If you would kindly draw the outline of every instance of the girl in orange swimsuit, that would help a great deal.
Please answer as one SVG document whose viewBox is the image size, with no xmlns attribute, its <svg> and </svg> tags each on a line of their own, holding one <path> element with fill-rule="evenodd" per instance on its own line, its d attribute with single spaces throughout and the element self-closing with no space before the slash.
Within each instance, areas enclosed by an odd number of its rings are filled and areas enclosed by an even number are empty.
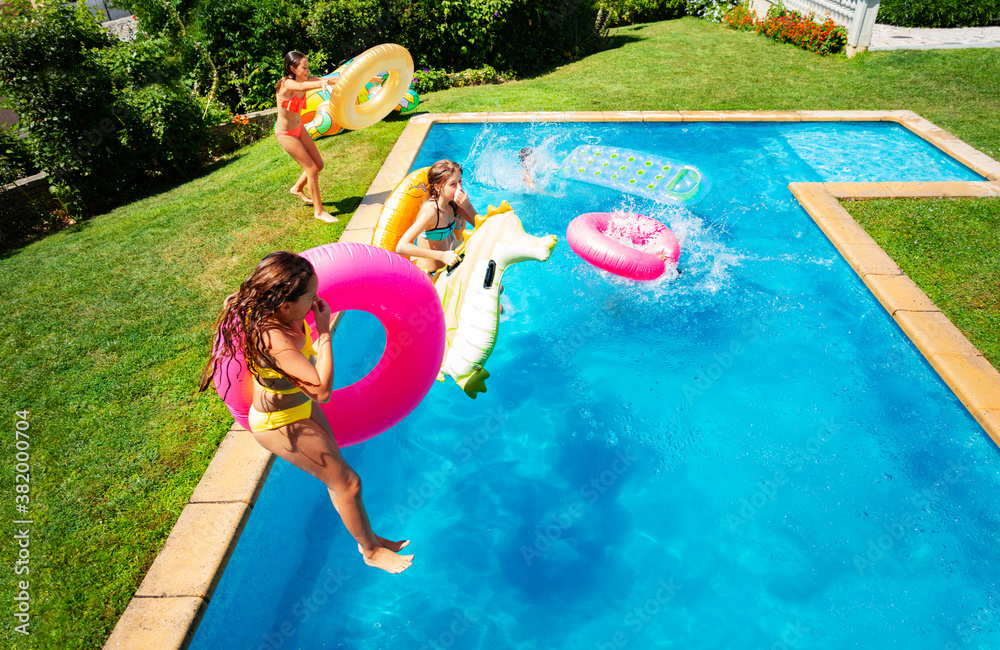
<svg viewBox="0 0 1000 650">
<path fill-rule="evenodd" d="M 308 132 L 303 127 L 300 113 L 306 104 L 306 91 L 330 86 L 330 80 L 310 76 L 307 56 L 297 51 L 286 53 L 284 60 L 285 76 L 278 82 L 276 92 L 278 111 L 275 129 L 278 142 L 302 168 L 303 172 L 289 191 L 314 206 L 314 217 L 330 224 L 338 219 L 329 214 L 323 209 L 318 182 L 318 176 L 324 165 L 321 155 Z M 307 185 L 311 199 L 302 191 Z"/>
<path fill-rule="evenodd" d="M 201 391 L 208 387 L 215 372 L 218 356 L 232 356 L 236 345 L 241 345 L 254 385 L 253 402 L 249 419 L 254 438 L 263 447 L 322 481 L 326 486 L 333 504 L 347 528 L 356 541 L 366 563 L 393 573 L 401 572 L 411 565 L 413 556 L 398 553 L 409 541 L 390 541 L 374 534 L 361 497 L 361 480 L 341 455 L 329 422 L 320 408 L 312 408 L 313 402 L 328 402 L 332 391 L 333 373 L 329 305 L 317 297 L 318 279 L 309 261 L 293 253 L 277 252 L 266 256 L 236 293 L 227 298 L 217 324 L 218 352 L 212 356 L 202 376 Z M 311 311 L 316 323 L 315 341 L 303 321 Z"/>
</svg>

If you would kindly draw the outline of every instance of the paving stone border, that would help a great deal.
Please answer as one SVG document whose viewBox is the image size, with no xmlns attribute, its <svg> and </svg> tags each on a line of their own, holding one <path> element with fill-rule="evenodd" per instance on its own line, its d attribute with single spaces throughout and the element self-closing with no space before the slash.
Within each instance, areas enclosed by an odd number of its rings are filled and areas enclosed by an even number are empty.
<svg viewBox="0 0 1000 650">
<path fill-rule="evenodd" d="M 875 51 L 910 49 L 952 49 L 1000 47 L 1000 27 L 934 28 L 910 28 L 876 24 L 873 30 L 871 42 L 868 49 Z"/>
</svg>

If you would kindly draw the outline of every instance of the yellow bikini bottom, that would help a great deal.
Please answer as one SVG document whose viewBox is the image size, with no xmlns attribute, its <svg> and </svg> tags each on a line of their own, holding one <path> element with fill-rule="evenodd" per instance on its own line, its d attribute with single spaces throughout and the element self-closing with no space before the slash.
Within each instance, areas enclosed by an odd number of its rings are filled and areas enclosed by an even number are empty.
<svg viewBox="0 0 1000 650">
<path fill-rule="evenodd" d="M 312 401 L 311 399 L 300 405 L 279 411 L 269 412 L 261 412 L 251 406 L 248 415 L 248 422 L 252 432 L 271 430 L 311 417 Z"/>
</svg>

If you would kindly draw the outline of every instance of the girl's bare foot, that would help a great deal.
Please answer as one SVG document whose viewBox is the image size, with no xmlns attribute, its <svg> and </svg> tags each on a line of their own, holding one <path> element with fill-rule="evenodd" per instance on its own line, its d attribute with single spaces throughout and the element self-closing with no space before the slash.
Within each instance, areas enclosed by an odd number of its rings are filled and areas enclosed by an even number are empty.
<svg viewBox="0 0 1000 650">
<path fill-rule="evenodd" d="M 358 550 L 364 557 L 365 564 L 382 569 L 392 573 L 400 573 L 412 564 L 413 555 L 399 555 L 398 551 L 410 544 L 409 540 L 396 541 L 388 540 L 376 535 L 376 540 L 379 544 L 369 556 L 358 543 Z"/>
<path fill-rule="evenodd" d="M 306 195 L 302 190 L 296 190 L 294 187 L 289 190 L 292 195 L 299 197 L 302 201 L 308 205 L 313 205 L 313 200 Z"/>
<path fill-rule="evenodd" d="M 340 220 L 325 211 L 322 212 L 314 214 L 315 218 L 328 223 L 334 223 Z"/>
<path fill-rule="evenodd" d="M 382 569 L 390 573 L 400 573 L 410 567 L 414 556 L 412 555 L 400 555 L 389 549 L 383 546 L 377 546 L 370 554 L 363 554 L 364 562 L 370 566 Z"/>
</svg>

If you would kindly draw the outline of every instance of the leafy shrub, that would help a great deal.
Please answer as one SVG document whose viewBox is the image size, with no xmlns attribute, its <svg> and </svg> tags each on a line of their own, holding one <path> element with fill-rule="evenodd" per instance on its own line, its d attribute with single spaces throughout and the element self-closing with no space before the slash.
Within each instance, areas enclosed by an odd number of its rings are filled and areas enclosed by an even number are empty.
<svg viewBox="0 0 1000 650">
<path fill-rule="evenodd" d="M 234 87 L 233 80 L 249 80 L 252 71 L 264 69 L 269 77 L 264 83 L 247 83 L 242 89 L 247 110 L 273 105 L 275 86 L 283 72 L 282 63 L 285 53 L 292 50 L 307 52 L 311 49 L 307 34 L 306 5 L 296 0 L 202 0 L 190 29 L 193 38 L 200 38 L 218 70 L 220 85 L 219 96 L 229 106 L 235 108 L 240 104 L 239 90 Z M 315 60 L 310 63 L 318 70 Z"/>
<path fill-rule="evenodd" d="M 92 211 L 106 207 L 119 192 L 140 181 L 145 171 L 174 176 L 184 175 L 198 163 L 197 152 L 208 137 L 200 103 L 171 76 L 179 73 L 161 56 L 155 41 L 133 48 L 108 35 L 85 9 L 48 4 L 8 20 L 0 28 L 0 91 L 21 117 L 20 127 L 27 135 L 23 141 L 33 164 L 49 174 L 52 193 L 69 212 Z"/>
<path fill-rule="evenodd" d="M 784 43 L 791 43 L 815 53 L 825 54 L 843 51 L 847 42 L 846 30 L 829 19 L 821 24 L 817 23 L 809 16 L 803 16 L 800 12 L 783 10 L 778 5 L 774 6 L 764 20 L 757 20 L 752 12 L 745 6 L 739 5 L 727 13 L 723 18 L 723 24 L 738 30 L 754 30 L 773 40 Z"/>
<path fill-rule="evenodd" d="M 337 47 L 335 41 L 345 44 L 334 51 L 346 57 L 357 55 L 365 49 L 383 42 L 395 42 L 407 48 L 413 56 L 417 68 L 457 70 L 478 69 L 488 65 L 496 69 L 525 73 L 535 72 L 558 61 L 574 58 L 597 49 L 602 43 L 597 25 L 597 0 L 404 0 L 321 0 L 310 8 L 308 32 L 326 49 Z"/>
<path fill-rule="evenodd" d="M 20 136 L 16 125 L 0 124 L 0 188 L 38 172 L 31 160 L 31 156 L 26 144 Z"/>
<path fill-rule="evenodd" d="M 351 58 L 375 45 L 393 40 L 388 36 L 394 23 L 393 3 L 382 0 L 328 0 L 314 5 L 308 16 L 307 33 L 316 45 L 335 60 L 343 60 Z"/>
<path fill-rule="evenodd" d="M 513 76 L 499 72 L 491 66 L 487 66 L 477 69 L 469 69 L 458 72 L 450 72 L 426 68 L 415 71 L 415 81 L 414 88 L 420 94 L 455 87 L 459 87 L 490 84 L 499 84 L 511 80 Z"/>
<path fill-rule="evenodd" d="M 195 14 L 200 0 L 114 0 L 114 6 L 119 9 L 132 12 L 135 16 L 141 31 L 150 35 L 155 35 L 172 31 L 177 28 L 177 20 Z"/>
<path fill-rule="evenodd" d="M 687 13 L 687 0 L 601 0 L 600 9 L 608 14 L 607 26 L 611 27 L 623 25 L 672 19 L 680 17 Z"/>
<path fill-rule="evenodd" d="M 1000 26 L 1000 0 L 882 0 L 877 17 L 879 23 L 908 27 L 931 27 L 940 28 L 959 27 Z"/>
<path fill-rule="evenodd" d="M 202 108 L 188 93 L 168 84 L 157 83 L 131 88 L 117 97 L 122 124 L 119 141 L 125 148 L 142 153 L 145 163 L 142 168 L 157 171 L 172 176 L 185 176 L 199 166 L 199 154 L 207 138 L 207 126 L 202 118 Z"/>
</svg>

